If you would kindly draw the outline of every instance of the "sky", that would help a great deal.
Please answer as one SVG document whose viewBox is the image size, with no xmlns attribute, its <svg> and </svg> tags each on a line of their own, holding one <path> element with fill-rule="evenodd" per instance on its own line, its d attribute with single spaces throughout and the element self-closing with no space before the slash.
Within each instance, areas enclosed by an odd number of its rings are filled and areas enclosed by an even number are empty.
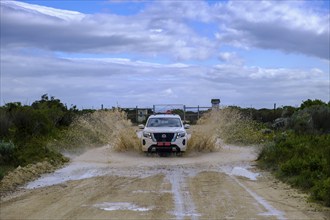
<svg viewBox="0 0 330 220">
<path fill-rule="evenodd" d="M 302 0 L 266 1 L 231 0 L 227 1 L 171 0 L 156 1 L 88 0 L 48 0 L 40 1 L 36 0 L 14 1 L 1 0 L 1 33 L 1 61 L 1 105 L 12 102 L 20 102 L 27 105 L 31 104 L 45 94 L 59 99 L 69 107 L 75 105 L 79 108 L 124 107 L 149 107 L 160 104 L 183 104 L 187 106 L 211 106 L 211 99 L 220 99 L 222 106 L 236 105 L 241 107 L 266 108 L 273 108 L 275 102 L 277 106 L 299 106 L 306 99 L 319 99 L 327 103 L 330 98 L 330 12 L 330 1 L 306 1 Z"/>
</svg>

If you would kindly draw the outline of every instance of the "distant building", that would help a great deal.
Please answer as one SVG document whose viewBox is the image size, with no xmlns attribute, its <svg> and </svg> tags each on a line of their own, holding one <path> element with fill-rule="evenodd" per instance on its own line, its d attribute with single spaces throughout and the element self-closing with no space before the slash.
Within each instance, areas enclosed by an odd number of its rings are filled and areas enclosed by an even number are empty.
<svg viewBox="0 0 330 220">
<path fill-rule="evenodd" d="M 212 109 L 219 109 L 220 101 L 220 99 L 211 99 L 212 107 Z"/>
</svg>

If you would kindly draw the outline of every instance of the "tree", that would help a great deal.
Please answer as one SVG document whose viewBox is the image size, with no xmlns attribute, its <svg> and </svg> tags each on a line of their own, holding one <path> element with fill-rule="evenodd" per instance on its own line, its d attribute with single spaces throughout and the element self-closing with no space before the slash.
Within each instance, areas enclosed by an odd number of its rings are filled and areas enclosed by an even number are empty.
<svg viewBox="0 0 330 220">
<path fill-rule="evenodd" d="M 302 109 L 313 106 L 324 106 L 328 105 L 324 102 L 318 99 L 313 100 L 309 99 L 305 101 L 304 100 L 300 107 L 300 109 Z"/>
</svg>

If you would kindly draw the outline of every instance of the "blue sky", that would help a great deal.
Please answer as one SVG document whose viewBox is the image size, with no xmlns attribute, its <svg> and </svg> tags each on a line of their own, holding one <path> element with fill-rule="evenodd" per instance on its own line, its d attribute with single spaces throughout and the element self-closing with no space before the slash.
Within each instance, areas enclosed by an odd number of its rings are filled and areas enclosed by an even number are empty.
<svg viewBox="0 0 330 220">
<path fill-rule="evenodd" d="M 119 105 L 123 107 L 142 106 L 151 106 L 155 104 L 180 103 L 190 106 L 209 105 L 212 98 L 221 98 L 221 105 L 237 105 L 242 107 L 271 108 L 275 102 L 279 106 L 291 105 L 296 106 L 306 99 L 320 99 L 328 103 L 330 97 L 329 50 L 329 1 L 197 1 L 103 1 L 99 0 L 89 1 L 5 1 L 1 0 L 1 104 L 19 101 L 26 105 L 38 99 L 45 93 L 60 99 L 69 105 L 74 104 L 80 108 L 107 107 Z"/>
</svg>

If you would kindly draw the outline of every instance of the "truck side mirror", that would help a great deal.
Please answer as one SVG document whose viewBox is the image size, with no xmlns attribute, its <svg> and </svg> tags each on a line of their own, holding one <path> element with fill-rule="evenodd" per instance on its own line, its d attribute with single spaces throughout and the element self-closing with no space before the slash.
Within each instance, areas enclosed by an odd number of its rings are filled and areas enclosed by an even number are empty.
<svg viewBox="0 0 330 220">
<path fill-rule="evenodd" d="M 142 124 L 138 125 L 139 129 L 144 129 L 146 127 Z"/>
</svg>

